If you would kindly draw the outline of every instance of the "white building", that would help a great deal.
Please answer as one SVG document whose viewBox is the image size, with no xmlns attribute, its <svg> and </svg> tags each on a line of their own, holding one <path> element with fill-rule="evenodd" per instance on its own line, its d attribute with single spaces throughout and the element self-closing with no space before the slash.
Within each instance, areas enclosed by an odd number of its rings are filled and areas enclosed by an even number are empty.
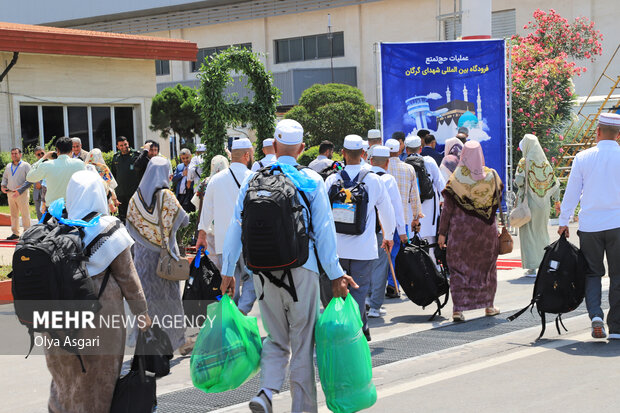
<svg viewBox="0 0 620 413">
<path fill-rule="evenodd" d="M 332 81 L 332 63 L 334 81 L 351 84 L 360 88 L 369 103 L 377 104 L 377 82 L 375 44 L 379 42 L 430 41 L 453 39 L 460 34 L 460 1 L 452 0 L 260 0 L 253 1 L 235 0 L 136 0 L 129 2 L 114 0 L 102 3 L 63 1 L 50 2 L 35 11 L 26 11 L 28 4 L 37 0 L 22 0 L 23 8 L 9 7 L 5 14 L 12 19 L 55 26 L 138 34 L 188 40 L 198 44 L 198 63 L 183 61 L 157 61 L 157 90 L 178 83 L 197 85 L 197 71 L 203 58 L 231 45 L 240 45 L 265 54 L 264 63 L 274 75 L 276 85 L 282 90 L 281 107 L 296 104 L 303 90 L 316 82 L 325 83 Z M 617 20 L 620 4 L 617 0 L 549 0 L 543 3 L 533 0 L 493 0 L 492 5 L 492 36 L 498 38 L 527 33 L 522 27 L 531 20 L 536 8 L 553 9 L 569 20 L 582 16 L 590 18 L 604 35 L 603 54 L 595 63 L 583 62 L 588 72 L 575 80 L 577 95 L 587 95 L 616 47 L 620 32 Z M 620 59 L 609 68 L 612 73 L 620 73 Z M 596 93 L 606 96 L 610 88 L 604 83 Z M 248 92 L 238 84 L 231 88 L 242 95 Z M 331 17 L 332 43 L 328 36 L 328 13 Z"/>
<path fill-rule="evenodd" d="M 54 137 L 66 136 L 80 137 L 85 149 L 97 148 L 108 151 L 116 148 L 116 138 L 121 135 L 127 137 L 132 147 L 140 147 L 146 139 L 159 140 L 159 133 L 149 130 L 151 99 L 156 93 L 156 78 L 154 64 L 155 59 L 194 60 L 197 49 L 196 44 L 184 40 L 160 39 L 150 37 L 7 23 L 0 23 L 0 152 L 13 148 L 48 144 Z M 167 153 L 169 148 L 165 141 L 160 140 L 162 152 Z"/>
</svg>

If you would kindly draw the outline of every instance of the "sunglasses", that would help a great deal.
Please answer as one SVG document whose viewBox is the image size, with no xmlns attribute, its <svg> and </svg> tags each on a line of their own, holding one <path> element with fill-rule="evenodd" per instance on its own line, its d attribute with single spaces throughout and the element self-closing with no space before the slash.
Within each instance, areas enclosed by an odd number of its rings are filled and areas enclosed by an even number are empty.
<svg viewBox="0 0 620 413">
<path fill-rule="evenodd" d="M 38 152 L 34 155 L 39 156 L 43 156 L 46 154 L 43 152 Z"/>
</svg>

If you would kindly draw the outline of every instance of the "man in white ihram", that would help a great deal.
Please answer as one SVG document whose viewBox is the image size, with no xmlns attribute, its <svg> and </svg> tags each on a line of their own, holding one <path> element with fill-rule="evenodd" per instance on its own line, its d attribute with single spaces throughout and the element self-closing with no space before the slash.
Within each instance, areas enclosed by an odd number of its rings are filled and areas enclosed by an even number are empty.
<svg viewBox="0 0 620 413">
<path fill-rule="evenodd" d="M 253 159 L 253 148 L 251 142 L 246 138 L 233 141 L 231 152 L 231 163 L 229 168 L 219 172 L 211 178 L 205 192 L 199 227 L 199 232 L 196 247 L 202 246 L 207 249 L 206 233 L 211 223 L 213 224 L 215 247 L 215 251 L 211 251 L 213 260 L 216 265 L 220 264 L 226 235 L 231 220 L 241 184 L 252 173 L 248 168 Z M 240 311 L 246 314 L 251 310 L 256 298 L 252 276 L 246 269 L 242 256 L 234 264 L 234 277 L 239 286 L 233 298 Z"/>
<path fill-rule="evenodd" d="M 273 144 L 274 139 L 265 139 L 262 144 L 262 151 L 265 155 L 260 161 L 256 161 L 252 166 L 251 171 L 254 172 L 264 167 L 272 164 L 276 159 Z"/>
<path fill-rule="evenodd" d="M 620 137 L 620 114 L 604 113 L 599 116 L 598 126 L 596 130 L 597 146 L 581 152 L 574 159 L 561 207 L 558 233 L 569 237 L 568 222 L 579 202 L 581 206 L 579 214 L 579 232 L 580 248 L 584 255 L 589 268 L 586 278 L 585 293 L 586 306 L 591 320 L 592 338 L 605 338 L 604 314 L 601 308 L 602 283 L 601 278 L 605 275 L 604 254 L 607 258 L 610 282 L 609 293 L 609 311 L 607 319 L 609 330 L 609 339 L 620 339 L 620 147 L 617 142 Z"/>
</svg>

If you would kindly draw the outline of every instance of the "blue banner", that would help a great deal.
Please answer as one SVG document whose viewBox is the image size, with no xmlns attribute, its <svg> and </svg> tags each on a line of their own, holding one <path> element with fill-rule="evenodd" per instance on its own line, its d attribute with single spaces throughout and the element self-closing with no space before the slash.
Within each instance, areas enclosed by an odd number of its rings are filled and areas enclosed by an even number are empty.
<svg viewBox="0 0 620 413">
<path fill-rule="evenodd" d="M 503 40 L 485 40 L 481 41 L 457 41 L 413 43 L 381 43 L 382 126 L 383 135 L 387 138 L 397 131 L 402 131 L 407 135 L 426 128 L 436 137 L 439 151 L 443 151 L 443 145 L 447 139 L 455 136 L 459 127 L 464 126 L 469 129 L 469 139 L 479 141 L 483 149 L 487 166 L 496 170 L 506 184 L 506 74 L 505 45 Z"/>
</svg>

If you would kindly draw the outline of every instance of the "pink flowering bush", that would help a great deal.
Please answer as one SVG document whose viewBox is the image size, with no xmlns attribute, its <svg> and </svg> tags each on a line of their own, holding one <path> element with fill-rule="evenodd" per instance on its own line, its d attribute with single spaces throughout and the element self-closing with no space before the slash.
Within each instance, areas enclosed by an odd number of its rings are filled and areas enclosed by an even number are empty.
<svg viewBox="0 0 620 413">
<path fill-rule="evenodd" d="M 533 31 L 524 37 L 516 35 L 512 37 L 511 57 L 512 65 L 512 112 L 513 141 L 515 149 L 524 134 L 531 133 L 537 136 L 545 151 L 551 155 L 558 155 L 560 143 L 564 138 L 560 133 L 570 118 L 574 95 L 573 76 L 579 76 L 586 71 L 585 67 L 577 66 L 574 60 L 589 59 L 594 60 L 595 56 L 601 55 L 601 47 L 602 35 L 587 18 L 581 17 L 570 23 L 552 9 L 547 13 L 538 9 L 533 14 L 534 20 L 523 27 Z M 520 156 L 519 152 L 514 150 L 515 162 Z"/>
</svg>

